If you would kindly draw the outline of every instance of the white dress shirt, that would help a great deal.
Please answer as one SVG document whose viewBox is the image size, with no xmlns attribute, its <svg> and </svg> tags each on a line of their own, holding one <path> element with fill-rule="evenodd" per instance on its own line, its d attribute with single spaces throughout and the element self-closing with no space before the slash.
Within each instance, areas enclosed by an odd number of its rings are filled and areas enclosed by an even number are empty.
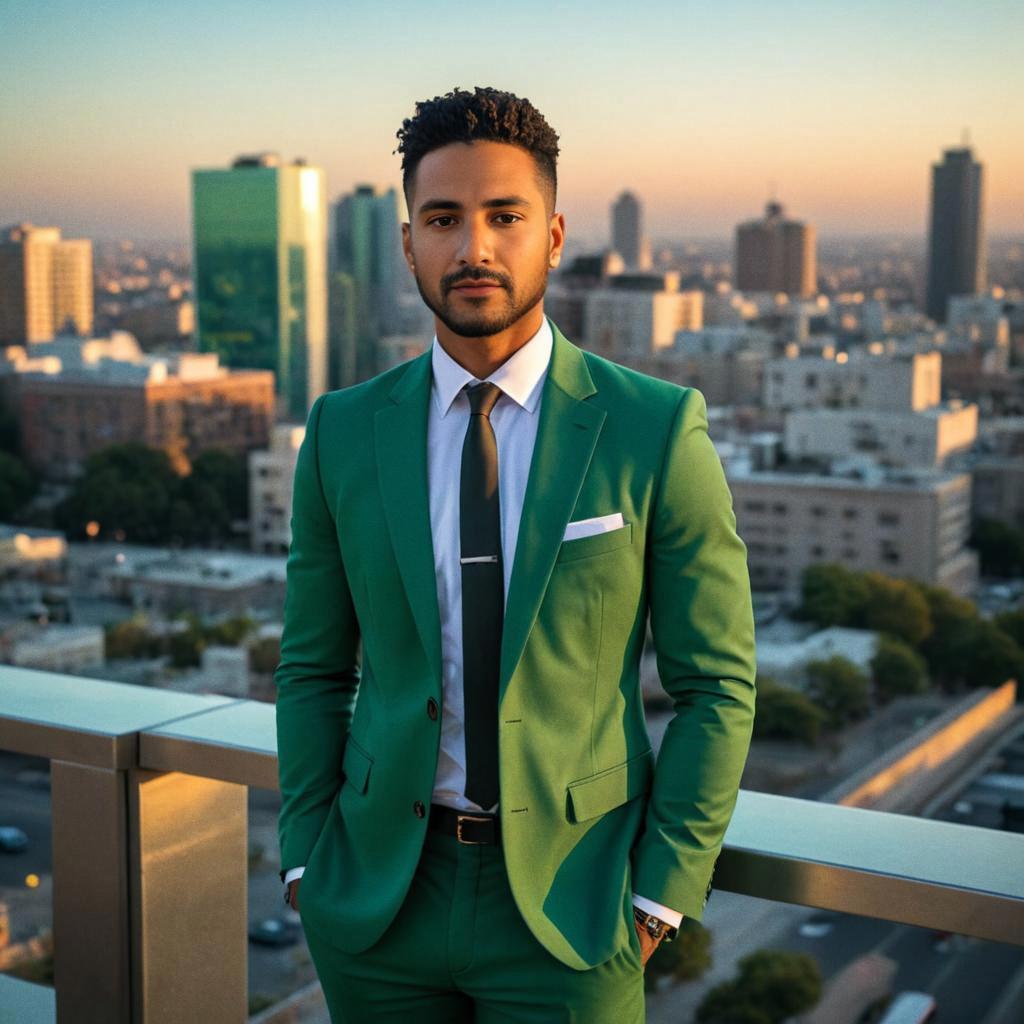
<svg viewBox="0 0 1024 1024">
<path fill-rule="evenodd" d="M 432 383 L 427 442 L 429 503 L 441 632 L 443 692 L 440 750 L 431 800 L 463 811 L 497 811 L 497 804 L 486 810 L 465 796 L 466 769 L 464 729 L 460 539 L 460 490 L 462 449 L 471 411 L 465 386 L 481 381 L 449 355 L 434 336 L 432 347 Z M 553 346 L 552 329 L 546 317 L 537 333 L 486 378 L 503 391 L 490 414 L 498 451 L 499 497 L 505 596 L 506 603 L 514 560 L 521 515 L 538 426 L 540 400 Z M 677 928 L 682 914 L 634 894 L 633 903 Z M 286 883 L 302 874 L 302 867 L 287 871 Z"/>
</svg>

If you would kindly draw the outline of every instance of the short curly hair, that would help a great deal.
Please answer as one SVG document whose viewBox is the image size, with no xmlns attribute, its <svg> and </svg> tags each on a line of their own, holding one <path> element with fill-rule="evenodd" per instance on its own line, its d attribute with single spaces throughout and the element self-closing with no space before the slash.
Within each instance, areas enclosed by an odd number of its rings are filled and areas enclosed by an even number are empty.
<svg viewBox="0 0 1024 1024">
<path fill-rule="evenodd" d="M 444 95 L 416 103 L 414 117 L 406 118 L 396 134 L 399 142 L 396 152 L 402 155 L 403 189 L 408 200 L 416 169 L 423 157 L 432 151 L 454 142 L 497 141 L 515 145 L 529 152 L 534 158 L 542 179 L 549 188 L 551 206 L 553 210 L 557 189 L 558 135 L 528 99 L 520 98 L 509 92 L 478 86 L 471 92 L 457 88 Z"/>
</svg>

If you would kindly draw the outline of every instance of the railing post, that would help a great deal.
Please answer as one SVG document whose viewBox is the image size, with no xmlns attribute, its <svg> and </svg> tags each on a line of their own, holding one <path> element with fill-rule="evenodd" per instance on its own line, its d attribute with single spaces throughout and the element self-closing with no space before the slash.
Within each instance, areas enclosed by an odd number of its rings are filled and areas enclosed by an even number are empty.
<svg viewBox="0 0 1024 1024">
<path fill-rule="evenodd" d="M 179 1024 L 183 1021 L 214 1021 L 225 1024 L 245 1024 L 248 1018 L 248 944 L 247 931 L 248 831 L 246 786 L 182 773 L 132 769 L 128 774 L 130 888 L 135 897 L 131 900 L 133 1024 Z"/>
<path fill-rule="evenodd" d="M 125 772 L 75 764 L 54 759 L 51 772 L 52 824 L 54 967 L 58 1024 L 131 1024 L 130 902 L 129 898 L 127 784 Z"/>
<path fill-rule="evenodd" d="M 108 770 L 52 761 L 55 980 L 58 1024 L 178 1024 L 186 1020 L 208 1020 L 226 1024 L 244 1024 L 248 1017 L 247 974 L 247 786 L 174 772 Z"/>
</svg>

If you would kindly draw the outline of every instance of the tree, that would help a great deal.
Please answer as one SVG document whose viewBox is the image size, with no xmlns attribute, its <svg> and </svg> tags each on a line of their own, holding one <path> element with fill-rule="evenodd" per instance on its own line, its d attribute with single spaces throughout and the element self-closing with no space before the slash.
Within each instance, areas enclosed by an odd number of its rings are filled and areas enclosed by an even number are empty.
<svg viewBox="0 0 1024 1024">
<path fill-rule="evenodd" d="M 807 663 L 808 693 L 812 700 L 826 712 L 833 728 L 840 728 L 849 720 L 865 717 L 870 709 L 870 690 L 868 678 L 856 665 L 841 655 L 835 655 L 827 659 L 818 660 Z"/>
<path fill-rule="evenodd" d="M 208 451 L 196 458 L 191 474 L 180 478 L 166 453 L 137 442 L 109 446 L 87 458 L 82 475 L 76 482 L 71 494 L 54 511 L 55 524 L 73 539 L 84 539 L 88 522 L 98 522 L 100 538 L 118 537 L 134 543 L 197 545 L 214 543 L 230 537 L 232 521 L 248 516 L 248 492 L 245 458 L 221 451 Z"/>
<path fill-rule="evenodd" d="M 923 656 L 898 638 L 887 634 L 882 634 L 875 654 L 870 663 L 876 694 L 883 703 L 897 696 L 925 693 L 929 687 L 927 663 Z"/>
<path fill-rule="evenodd" d="M 225 646 L 239 646 L 245 638 L 256 626 L 255 620 L 250 615 L 239 615 L 205 627 L 203 632 L 206 640 L 209 644 Z"/>
<path fill-rule="evenodd" d="M 18 457 L 6 451 L 0 451 L 0 519 L 9 520 L 29 502 L 37 493 L 39 484 L 38 479 Z"/>
<path fill-rule="evenodd" d="M 739 976 L 712 988 L 697 1008 L 696 1019 L 700 1024 L 778 1024 L 813 1007 L 821 999 L 822 985 L 820 970 L 814 958 L 810 954 L 773 950 L 759 950 L 738 960 Z"/>
<path fill-rule="evenodd" d="M 848 625 L 855 621 L 868 599 L 868 591 L 861 574 L 851 570 L 838 563 L 818 563 L 809 566 L 804 570 L 801 581 L 802 600 L 795 617 L 813 622 L 824 628 L 835 625 Z"/>
<path fill-rule="evenodd" d="M 152 638 L 148 631 L 146 618 L 136 615 L 129 619 L 108 625 L 104 627 L 105 645 L 105 657 L 109 660 L 124 658 L 140 658 L 157 656 L 160 646 L 159 640 Z"/>
<path fill-rule="evenodd" d="M 926 601 L 933 626 L 932 632 L 918 647 L 928 663 L 931 678 L 937 683 L 948 688 L 967 684 L 972 671 L 976 627 L 979 617 L 976 606 L 970 601 L 956 595 L 944 588 L 924 583 L 916 583 L 916 588 Z"/>
<path fill-rule="evenodd" d="M 266 636 L 254 642 L 249 649 L 249 664 L 252 671 L 256 673 L 273 674 L 280 660 L 280 638 L 275 636 Z"/>
<path fill-rule="evenodd" d="M 1024 576 L 1024 531 L 1015 528 L 1000 520 L 990 519 L 979 519 L 975 525 L 969 544 L 978 550 L 981 573 L 987 575 L 1008 578 Z"/>
<path fill-rule="evenodd" d="M 889 577 L 882 573 L 873 571 L 863 574 L 868 593 L 867 601 L 863 608 L 862 623 L 865 628 L 896 635 L 912 646 L 917 646 L 932 633 L 932 623 L 928 603 L 914 583 Z"/>
<path fill-rule="evenodd" d="M 91 520 L 100 524 L 100 537 L 108 538 L 122 530 L 126 539 L 138 543 L 161 543 L 166 539 L 169 510 L 178 484 L 178 478 L 166 453 L 138 442 L 110 446 L 87 457 L 83 474 L 76 482 L 71 494 L 55 508 L 54 519 L 70 538 L 81 539 L 86 536 L 86 526 Z"/>
<path fill-rule="evenodd" d="M 759 676 L 756 681 L 756 708 L 753 729 L 754 738 L 769 738 L 794 739 L 811 746 L 815 744 L 821 728 L 828 720 L 828 715 L 806 695 L 795 688 L 781 684 L 771 678 Z"/>
<path fill-rule="evenodd" d="M 992 621 L 999 629 L 1013 639 L 1018 646 L 1024 648 L 1024 607 L 994 615 Z"/>
<path fill-rule="evenodd" d="M 231 520 L 247 519 L 249 515 L 248 465 L 246 456 L 218 449 L 210 449 L 197 456 L 192 465 L 192 471 L 188 479 L 207 486 L 218 494 L 219 499 Z"/>
<path fill-rule="evenodd" d="M 20 426 L 17 414 L 9 408 L 2 395 L 0 395 L 0 450 L 15 456 L 21 456 Z"/>
<path fill-rule="evenodd" d="M 1019 687 L 1024 679 L 1024 650 L 992 621 L 979 619 L 976 624 L 972 643 L 973 653 L 972 667 L 968 683 L 971 687 L 994 687 L 1002 685 L 1010 678 L 1016 679 Z"/>
<path fill-rule="evenodd" d="M 174 505 L 173 536 L 175 541 L 187 545 L 206 545 L 230 534 L 231 515 L 221 491 L 207 480 L 193 474 L 180 480 Z"/>
</svg>

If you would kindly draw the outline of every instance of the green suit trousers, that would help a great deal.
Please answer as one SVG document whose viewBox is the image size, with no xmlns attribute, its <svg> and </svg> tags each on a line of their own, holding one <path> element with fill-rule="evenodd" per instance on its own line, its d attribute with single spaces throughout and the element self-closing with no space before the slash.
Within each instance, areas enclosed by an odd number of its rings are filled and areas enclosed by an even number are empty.
<svg viewBox="0 0 1024 1024">
<path fill-rule="evenodd" d="M 502 845 L 469 845 L 445 833 L 429 829 L 411 886 L 396 917 L 378 940 L 362 953 L 348 954 L 331 941 L 333 936 L 310 929 L 300 888 L 299 903 L 309 949 L 322 986 L 333 1024 L 470 1024 L 643 1024 L 645 1019 L 644 978 L 640 942 L 632 922 L 631 894 L 627 893 L 621 909 L 632 940 L 629 946 L 597 966 L 579 972 L 552 955 L 534 936 L 522 918 L 511 892 Z"/>
</svg>

